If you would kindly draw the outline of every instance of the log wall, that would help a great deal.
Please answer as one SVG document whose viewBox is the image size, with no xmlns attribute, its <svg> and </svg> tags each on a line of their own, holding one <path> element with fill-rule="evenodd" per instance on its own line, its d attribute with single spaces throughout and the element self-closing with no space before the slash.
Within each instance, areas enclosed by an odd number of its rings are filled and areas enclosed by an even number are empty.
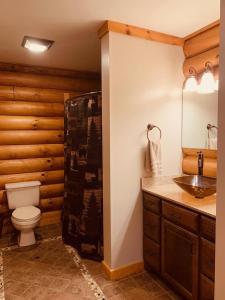
<svg viewBox="0 0 225 300">
<path fill-rule="evenodd" d="M 64 184 L 64 155 L 63 151 L 64 147 L 64 102 L 65 96 L 69 94 L 74 96 L 86 92 L 100 90 L 100 78 L 99 74 L 94 73 L 19 65 L 8 64 L 0 62 L 0 213 L 3 213 L 5 217 L 3 229 L 3 233 L 9 232 L 9 218 L 10 214 L 8 209 L 5 188 L 6 183 L 37 180 L 41 181 L 40 196 L 40 206 L 42 213 L 41 225 L 56 223 L 60 222 L 61 210 L 63 204 Z"/>
<path fill-rule="evenodd" d="M 220 32 L 220 23 L 221 22 L 217 21 L 213 23 L 198 31 L 191 34 L 184 39 L 184 44 L 183 48 L 185 56 L 185 62 L 184 60 L 183 71 L 186 78 L 188 76 L 190 67 L 194 67 L 197 73 L 200 74 L 204 71 L 206 62 L 211 62 L 214 67 L 214 71 L 217 78 L 218 74 L 219 58 Z"/>
</svg>

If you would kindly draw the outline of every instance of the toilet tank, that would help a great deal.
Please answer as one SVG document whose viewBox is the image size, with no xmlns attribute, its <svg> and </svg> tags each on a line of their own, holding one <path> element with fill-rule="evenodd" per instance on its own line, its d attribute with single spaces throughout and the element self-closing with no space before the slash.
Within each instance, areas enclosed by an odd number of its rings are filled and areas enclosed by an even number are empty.
<svg viewBox="0 0 225 300">
<path fill-rule="evenodd" d="M 33 205 L 34 206 L 38 206 L 39 204 L 40 192 L 40 188 L 41 182 L 39 181 L 31 181 L 27 182 L 23 182 L 11 183 L 5 184 L 5 187 L 7 195 L 9 209 L 14 209 L 20 207 L 29 206 Z"/>
</svg>

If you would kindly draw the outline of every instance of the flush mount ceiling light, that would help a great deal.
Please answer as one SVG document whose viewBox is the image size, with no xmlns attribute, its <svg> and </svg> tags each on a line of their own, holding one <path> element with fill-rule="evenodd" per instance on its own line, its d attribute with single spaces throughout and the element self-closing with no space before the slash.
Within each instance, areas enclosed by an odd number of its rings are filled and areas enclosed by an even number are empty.
<svg viewBox="0 0 225 300">
<path fill-rule="evenodd" d="M 52 45 L 55 42 L 50 40 L 38 38 L 28 36 L 24 36 L 22 43 L 22 47 L 23 47 L 33 52 L 40 53 L 47 51 Z"/>
<path fill-rule="evenodd" d="M 189 92 L 193 92 L 197 90 L 198 86 L 198 85 L 196 77 L 196 72 L 194 68 L 192 67 L 190 67 L 189 70 L 189 75 L 185 82 L 184 87 L 184 91 Z"/>
<path fill-rule="evenodd" d="M 198 92 L 201 93 L 213 93 L 215 90 L 215 81 L 213 71 L 213 67 L 211 63 L 210 62 L 206 62 L 205 66 L 205 70 L 202 76 L 199 87 L 198 88 Z"/>
</svg>

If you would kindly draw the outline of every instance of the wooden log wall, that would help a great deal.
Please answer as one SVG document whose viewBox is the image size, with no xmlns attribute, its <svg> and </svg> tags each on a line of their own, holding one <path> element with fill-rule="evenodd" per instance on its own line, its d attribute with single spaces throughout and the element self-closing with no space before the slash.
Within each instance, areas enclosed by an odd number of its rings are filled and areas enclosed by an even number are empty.
<svg viewBox="0 0 225 300">
<path fill-rule="evenodd" d="M 0 212 L 9 217 L 5 187 L 6 183 L 37 180 L 41 181 L 40 194 L 40 205 L 42 212 L 41 226 L 43 225 L 60 222 L 61 210 L 63 204 L 64 184 L 64 107 L 64 102 L 65 94 L 76 95 L 86 92 L 100 90 L 100 78 L 99 74 L 66 70 L 0 63 Z M 3 234 L 9 230 L 6 225 L 3 229 Z M 8 218 L 4 223 L 5 225 L 10 223 Z"/>
<path fill-rule="evenodd" d="M 188 76 L 190 67 L 194 67 L 197 73 L 200 74 L 204 71 L 205 67 L 205 63 L 209 61 L 213 64 L 215 75 L 218 78 L 219 55 L 220 35 L 220 23 L 221 22 L 217 21 L 188 36 L 184 37 L 184 44 L 183 48 L 185 56 L 185 60 L 183 66 L 183 71 L 186 78 Z"/>
</svg>

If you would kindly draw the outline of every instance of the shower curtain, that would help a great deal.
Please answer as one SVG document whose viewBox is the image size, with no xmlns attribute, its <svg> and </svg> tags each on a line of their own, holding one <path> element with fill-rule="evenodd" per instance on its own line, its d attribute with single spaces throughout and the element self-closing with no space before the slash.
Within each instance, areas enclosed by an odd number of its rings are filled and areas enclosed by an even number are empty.
<svg viewBox="0 0 225 300">
<path fill-rule="evenodd" d="M 63 240 L 77 249 L 81 256 L 100 261 L 103 257 L 103 226 L 102 203 L 102 121 L 101 98 L 101 92 L 94 92 L 68 100 L 65 104 L 65 188 L 63 214 L 62 216 L 63 222 Z"/>
</svg>

